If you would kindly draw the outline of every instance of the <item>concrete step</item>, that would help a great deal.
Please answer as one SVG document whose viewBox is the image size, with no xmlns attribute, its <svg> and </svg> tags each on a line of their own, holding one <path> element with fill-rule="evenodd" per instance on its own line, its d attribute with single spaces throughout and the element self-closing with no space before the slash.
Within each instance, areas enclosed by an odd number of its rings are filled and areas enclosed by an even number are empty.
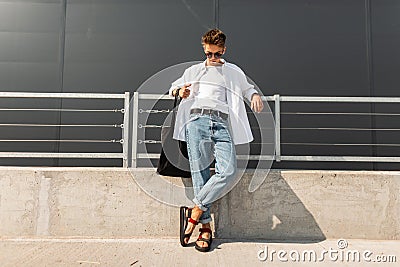
<svg viewBox="0 0 400 267">
<path fill-rule="evenodd" d="M 326 240 L 319 242 L 276 242 L 264 240 L 245 240 L 215 239 L 209 253 L 202 253 L 195 250 L 193 246 L 181 247 L 176 238 L 149 238 L 143 239 L 139 238 L 123 239 L 85 239 L 81 238 L 71 239 L 37 239 L 19 238 L 15 239 L 0 239 L 0 265 L 4 267 L 33 266 L 37 267 L 46 266 L 171 266 L 285 266 L 399 266 L 400 256 L 400 241 L 346 240 Z"/>
</svg>

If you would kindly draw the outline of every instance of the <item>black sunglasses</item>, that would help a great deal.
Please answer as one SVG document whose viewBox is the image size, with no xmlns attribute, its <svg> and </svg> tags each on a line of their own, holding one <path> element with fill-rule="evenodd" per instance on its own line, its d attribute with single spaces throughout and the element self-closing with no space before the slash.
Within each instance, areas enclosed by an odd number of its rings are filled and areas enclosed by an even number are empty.
<svg viewBox="0 0 400 267">
<path fill-rule="evenodd" d="M 221 57 L 223 54 L 219 52 L 214 53 L 210 52 L 206 52 L 208 53 L 205 53 L 207 57 L 207 58 L 211 59 L 213 56 L 217 59 L 221 58 Z"/>
</svg>

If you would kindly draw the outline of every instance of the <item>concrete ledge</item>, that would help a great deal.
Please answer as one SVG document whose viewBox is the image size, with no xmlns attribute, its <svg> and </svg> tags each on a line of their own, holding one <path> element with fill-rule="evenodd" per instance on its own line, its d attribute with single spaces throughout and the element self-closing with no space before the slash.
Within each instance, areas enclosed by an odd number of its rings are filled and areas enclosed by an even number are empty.
<svg viewBox="0 0 400 267">
<path fill-rule="evenodd" d="M 380 240 L 400 240 L 400 172 L 378 172 L 322 171 L 285 171 L 276 170 L 270 172 L 262 186 L 255 192 L 249 193 L 247 189 L 251 178 L 251 172 L 246 173 L 239 183 L 228 195 L 217 201 L 213 207 L 216 235 L 222 238 L 290 240 L 323 240 L 327 238 L 369 239 Z M 159 178 L 152 169 L 138 169 L 131 172 L 122 168 L 51 168 L 1 167 L 0 172 L 0 237 L 95 237 L 110 238 L 159 237 L 178 236 L 178 208 L 161 203 L 142 191 L 135 181 L 135 176 L 147 178 L 151 182 Z M 184 184 L 180 178 L 169 178 L 170 184 Z"/>
</svg>

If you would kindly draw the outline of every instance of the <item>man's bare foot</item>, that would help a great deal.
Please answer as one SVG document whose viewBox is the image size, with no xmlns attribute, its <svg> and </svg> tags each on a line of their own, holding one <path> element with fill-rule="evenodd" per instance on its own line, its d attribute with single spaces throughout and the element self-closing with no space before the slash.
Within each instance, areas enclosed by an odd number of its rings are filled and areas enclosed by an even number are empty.
<svg viewBox="0 0 400 267">
<path fill-rule="evenodd" d="M 201 247 L 205 248 L 209 246 L 208 245 L 206 242 L 202 241 L 196 241 L 196 244 Z M 204 232 L 201 234 L 202 238 L 209 239 L 210 239 L 210 233 L 206 232 Z M 210 223 L 205 223 L 207 224 L 202 224 L 202 228 L 206 228 L 211 229 Z"/>
<path fill-rule="evenodd" d="M 195 206 L 192 210 L 191 213 L 191 217 L 194 221 L 198 222 L 203 212 L 199 207 Z M 196 226 L 196 225 L 192 223 L 189 220 L 187 227 L 185 231 L 185 234 L 189 234 L 193 232 Z M 184 240 L 185 244 L 188 244 L 190 238 L 185 238 Z"/>
</svg>

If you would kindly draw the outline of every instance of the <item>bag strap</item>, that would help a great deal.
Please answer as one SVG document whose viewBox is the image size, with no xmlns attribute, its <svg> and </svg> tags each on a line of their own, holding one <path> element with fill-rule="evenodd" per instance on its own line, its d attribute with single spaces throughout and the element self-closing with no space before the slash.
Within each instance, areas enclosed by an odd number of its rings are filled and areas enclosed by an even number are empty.
<svg viewBox="0 0 400 267">
<path fill-rule="evenodd" d="M 179 106 L 179 104 L 181 99 L 179 101 L 178 103 L 178 99 L 179 97 L 180 99 L 179 95 L 179 92 L 181 88 L 178 88 L 175 95 L 174 104 L 173 108 L 175 108 L 177 106 L 177 102 Z"/>
<path fill-rule="evenodd" d="M 172 115 L 172 122 L 171 126 L 174 126 L 176 118 L 176 109 L 175 111 L 176 106 L 180 104 L 181 100 L 181 98 L 179 96 L 179 91 L 180 89 L 181 88 L 177 89 L 174 99 L 174 105 L 172 110 L 173 114 Z M 179 102 L 178 100 L 179 97 Z"/>
</svg>

